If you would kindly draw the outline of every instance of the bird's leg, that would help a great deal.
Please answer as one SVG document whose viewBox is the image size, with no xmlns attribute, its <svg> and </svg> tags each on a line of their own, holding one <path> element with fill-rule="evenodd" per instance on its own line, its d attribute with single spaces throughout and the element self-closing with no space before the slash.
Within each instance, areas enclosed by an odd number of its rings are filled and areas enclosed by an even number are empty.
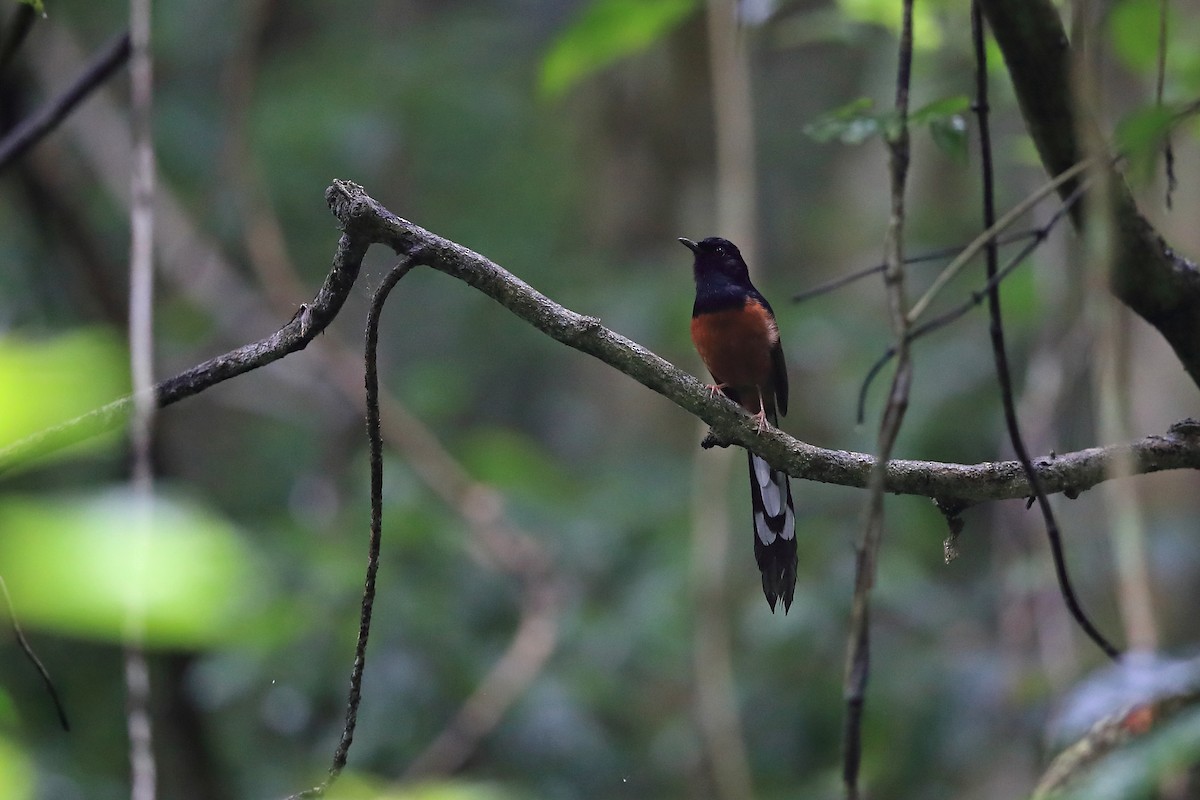
<svg viewBox="0 0 1200 800">
<path fill-rule="evenodd" d="M 711 397 L 715 397 L 727 387 L 727 384 L 723 383 L 715 383 L 713 384 L 706 384 L 705 386 L 709 391 Z"/>
<path fill-rule="evenodd" d="M 761 387 L 758 387 L 758 394 L 760 405 L 760 409 L 758 413 L 754 415 L 755 425 L 756 432 L 760 433 L 768 428 L 769 426 L 765 409 L 765 403 Z"/>
</svg>

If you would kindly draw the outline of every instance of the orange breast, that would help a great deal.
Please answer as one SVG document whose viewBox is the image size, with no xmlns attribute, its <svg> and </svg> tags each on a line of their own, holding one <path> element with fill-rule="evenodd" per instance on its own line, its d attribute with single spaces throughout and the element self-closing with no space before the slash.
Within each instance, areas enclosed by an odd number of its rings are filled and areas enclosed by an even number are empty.
<svg viewBox="0 0 1200 800">
<path fill-rule="evenodd" d="M 691 337 L 702 359 L 716 381 L 738 389 L 756 389 L 769 390 L 772 373 L 771 350 L 778 341 L 778 331 L 774 321 L 764 307 L 749 299 L 744 307 L 700 315 L 691 321 Z M 757 411 L 757 397 L 753 403 Z"/>
</svg>

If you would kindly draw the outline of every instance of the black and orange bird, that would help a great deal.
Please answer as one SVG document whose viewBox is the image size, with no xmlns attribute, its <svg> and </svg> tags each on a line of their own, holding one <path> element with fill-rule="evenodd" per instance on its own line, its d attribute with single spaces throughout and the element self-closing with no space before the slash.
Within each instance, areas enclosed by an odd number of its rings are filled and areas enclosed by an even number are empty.
<svg viewBox="0 0 1200 800">
<path fill-rule="evenodd" d="M 695 298 L 690 334 L 700 356 L 715 381 L 710 390 L 720 391 L 754 416 L 760 431 L 787 413 L 788 387 L 786 366 L 775 316 L 766 298 L 752 285 L 746 263 L 737 247 L 723 238 L 712 237 L 695 242 L 685 238 L 678 239 L 694 253 Z M 748 451 L 755 557 L 761 573 L 764 593 L 773 613 L 780 598 L 787 613 L 793 600 L 798 560 L 793 505 L 788 474 L 771 468 L 767 462 Z"/>
</svg>

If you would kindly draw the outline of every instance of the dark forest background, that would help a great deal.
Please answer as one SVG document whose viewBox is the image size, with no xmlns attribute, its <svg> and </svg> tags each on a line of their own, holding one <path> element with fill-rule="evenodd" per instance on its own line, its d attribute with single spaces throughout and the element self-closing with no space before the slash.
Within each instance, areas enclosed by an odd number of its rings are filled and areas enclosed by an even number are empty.
<svg viewBox="0 0 1200 800">
<path fill-rule="evenodd" d="M 346 797 L 467 798 L 840 797 L 843 661 L 863 492 L 794 480 L 800 547 L 799 585 L 790 615 L 770 614 L 757 585 L 742 454 L 698 450 L 703 429 L 678 408 L 599 362 L 553 343 L 465 285 L 419 269 L 393 294 L 383 325 L 380 368 L 385 392 L 385 545 L 358 732 L 341 790 Z M 163 377 L 277 329 L 317 289 L 339 238 L 322 193 L 334 177 L 356 181 L 395 213 L 489 257 L 554 299 L 702 375 L 687 332 L 692 296 L 691 255 L 674 240 L 721 234 L 713 107 L 729 100 L 711 78 L 707 10 L 698 2 L 216 0 L 154 4 L 155 130 L 158 169 L 156 373 Z M 62 732 L 39 679 L 11 638 L 0 649 L 0 792 L 4 797 L 104 800 L 129 796 L 121 644 L 131 592 L 146 600 L 161 798 L 279 798 L 321 780 L 341 727 L 365 559 L 368 472 L 361 392 L 361 339 L 367 301 L 392 258 L 376 247 L 344 311 L 313 347 L 162 411 L 154 449 L 162 521 L 132 590 L 127 444 L 116 435 L 0 475 L 0 569 L 15 613 L 62 695 L 73 729 Z M 943 563 L 946 522 L 928 499 L 891 496 L 875 597 L 863 778 L 872 798 L 1026 797 L 1056 751 L 1083 732 L 1107 659 L 1075 628 L 1060 599 L 1039 516 L 1013 500 L 968 510 L 957 561 Z M 752 269 L 778 316 L 793 389 L 786 431 L 821 447 L 871 452 L 886 381 L 869 393 L 866 425 L 855 423 L 864 374 L 892 340 L 878 277 L 796 305 L 792 294 L 880 261 L 888 208 L 887 152 L 860 97 L 886 110 L 894 93 L 899 2 L 804 2 L 745 3 L 738 56 L 748 76 Z M 0 445 L 127 393 L 128 75 L 123 70 L 0 177 Z M 1159 433 L 1197 409 L 1196 389 L 1161 336 L 1107 294 L 1102 259 L 1064 223 L 1002 287 L 1018 404 L 1030 450 L 1043 455 Z M 1174 471 L 1108 483 L 1073 500 L 1055 497 L 1076 587 L 1101 629 L 1194 676 L 1200 577 L 1197 475 Z M 1123 0 L 1061 8 L 1090 49 L 1092 104 L 1102 132 L 1142 145 L 1128 175 L 1141 208 L 1179 253 L 1200 254 L 1200 159 L 1194 121 L 1176 129 L 1170 209 L 1159 142 L 1137 138 L 1154 103 L 1159 3 Z M 906 249 L 914 254 L 968 242 L 981 230 L 968 3 L 917 2 L 912 105 L 941 104 L 914 131 Z M 914 392 L 895 455 L 971 464 L 1009 458 L 984 314 L 979 310 L 914 345 Z M 0 79 L 0 132 L 58 94 L 128 22 L 126 4 L 51 0 Z M 990 82 L 999 207 L 1006 210 L 1047 181 L 994 46 Z M 1200 91 L 1199 7 L 1172 3 L 1164 101 L 1190 102 Z M 947 308 L 982 286 L 982 266 L 969 268 L 937 301 Z M 1133 792 L 1171 789 L 1158 771 L 1134 771 Z M 914 294 L 934 280 L 937 262 L 909 268 Z M 703 523 L 718 531 L 718 568 L 705 561 Z M 1043 223 L 1056 208 L 1052 197 L 1017 227 Z M 1194 761 L 1200 736 L 1170 741 Z"/>
</svg>

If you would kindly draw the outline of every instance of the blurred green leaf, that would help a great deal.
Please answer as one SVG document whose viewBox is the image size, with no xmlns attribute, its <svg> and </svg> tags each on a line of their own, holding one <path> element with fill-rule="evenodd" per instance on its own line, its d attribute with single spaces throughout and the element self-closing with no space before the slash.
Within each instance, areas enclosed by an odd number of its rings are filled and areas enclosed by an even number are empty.
<svg viewBox="0 0 1200 800">
<path fill-rule="evenodd" d="M 158 497 L 151 503 L 146 525 L 139 523 L 143 510 L 130 494 L 116 491 L 92 497 L 44 499 L 9 499 L 0 504 L 0 561 L 17 617 L 27 626 L 109 641 L 124 641 L 130 629 L 141 629 L 142 641 L 150 647 L 199 647 L 231 638 L 251 582 L 250 555 L 230 525 L 198 507 Z"/>
<path fill-rule="evenodd" d="M 894 32 L 899 32 L 901 21 L 901 5 L 893 0 L 838 0 L 838 7 L 850 18 L 858 22 L 882 26 Z M 913 45 L 915 50 L 935 50 L 940 46 L 943 38 L 941 26 L 929 4 L 918 3 L 913 6 Z"/>
<path fill-rule="evenodd" d="M 955 95 L 933 101 L 910 112 L 909 119 L 910 123 L 916 125 L 927 124 L 936 121 L 959 117 L 970 108 L 970 99 L 965 95 Z"/>
<path fill-rule="evenodd" d="M 32 6 L 36 12 L 45 18 L 46 14 L 43 0 L 18 0 L 23 3 Z"/>
<path fill-rule="evenodd" d="M 17 719 L 17 713 L 11 695 L 4 687 L 0 687 L 0 725 L 9 725 L 15 723 Z"/>
<path fill-rule="evenodd" d="M 39 341 L 11 337 L 0 339 L 0 383 L 5 389 L 0 395 L 0 448 L 44 429 L 70 419 L 129 393 L 127 353 L 111 332 L 99 329 L 79 329 L 53 338 Z M 89 443 L 94 447 L 97 443 L 94 438 Z"/>
<path fill-rule="evenodd" d="M 857 144 L 880 133 L 882 129 L 880 114 L 872 113 L 873 101 L 869 98 L 863 97 L 823 114 L 803 128 L 803 133 L 818 142 L 827 143 L 835 139 L 847 144 Z"/>
<path fill-rule="evenodd" d="M 1116 4 L 1111 11 L 1108 20 L 1115 52 L 1129 66 L 1138 70 L 1145 70 L 1155 67 L 1158 54 L 1160 0 L 1125 0 Z"/>
<path fill-rule="evenodd" d="M 684 20 L 698 5 L 697 0 L 594 0 L 585 9 L 580 17 L 555 40 L 541 63 L 539 89 L 544 97 L 557 97 L 586 76 L 620 59 L 644 50 Z"/>
<path fill-rule="evenodd" d="M 962 164 L 967 160 L 967 147 L 968 143 L 967 126 L 964 118 L 960 115 L 956 114 L 947 117 L 932 119 L 929 123 L 929 132 L 936 146 L 943 152 Z"/>
<path fill-rule="evenodd" d="M 514 800 L 516 795 L 496 785 L 453 780 L 433 781 L 410 786 L 397 787 L 391 786 L 381 787 L 378 782 L 356 775 L 341 778 L 326 796 L 333 800 Z"/>
<path fill-rule="evenodd" d="M 1177 116 L 1178 109 L 1168 106 L 1151 106 L 1134 112 L 1122 119 L 1117 125 L 1114 138 L 1118 149 L 1128 160 L 1130 167 L 1128 172 L 1142 180 L 1149 180 L 1153 174 L 1166 139 Z"/>
<path fill-rule="evenodd" d="M 34 777 L 33 766 L 24 751 L 6 737 L 0 737 L 0 795 L 9 800 L 32 800 L 34 796 Z"/>
<path fill-rule="evenodd" d="M 1161 7 L 1159 0 L 1122 0 L 1115 4 L 1108 15 L 1108 27 L 1114 52 L 1127 67 L 1148 77 L 1156 75 L 1159 56 L 1159 30 Z M 1195 45 L 1195 30 L 1199 20 L 1195 6 L 1176 3 L 1169 7 L 1166 56 L 1167 95 L 1177 97 L 1186 96 L 1200 90 L 1200 50 Z"/>
<path fill-rule="evenodd" d="M 1115 137 L 1118 148 L 1126 156 L 1138 156 L 1157 151 L 1178 113 L 1178 109 L 1168 106 L 1153 106 L 1138 110 L 1125 117 L 1117 125 Z"/>
<path fill-rule="evenodd" d="M 874 112 L 872 99 L 863 97 L 823 114 L 803 128 L 804 133 L 818 142 L 826 143 L 835 139 L 845 144 L 859 144 L 879 134 L 890 140 L 899 133 L 898 118 L 893 110 Z M 960 113 L 969 107 L 969 99 L 961 94 L 932 102 L 911 112 L 909 116 L 910 125 L 919 126 L 928 125 L 936 144 L 951 156 L 966 158 L 966 124 Z"/>
</svg>

